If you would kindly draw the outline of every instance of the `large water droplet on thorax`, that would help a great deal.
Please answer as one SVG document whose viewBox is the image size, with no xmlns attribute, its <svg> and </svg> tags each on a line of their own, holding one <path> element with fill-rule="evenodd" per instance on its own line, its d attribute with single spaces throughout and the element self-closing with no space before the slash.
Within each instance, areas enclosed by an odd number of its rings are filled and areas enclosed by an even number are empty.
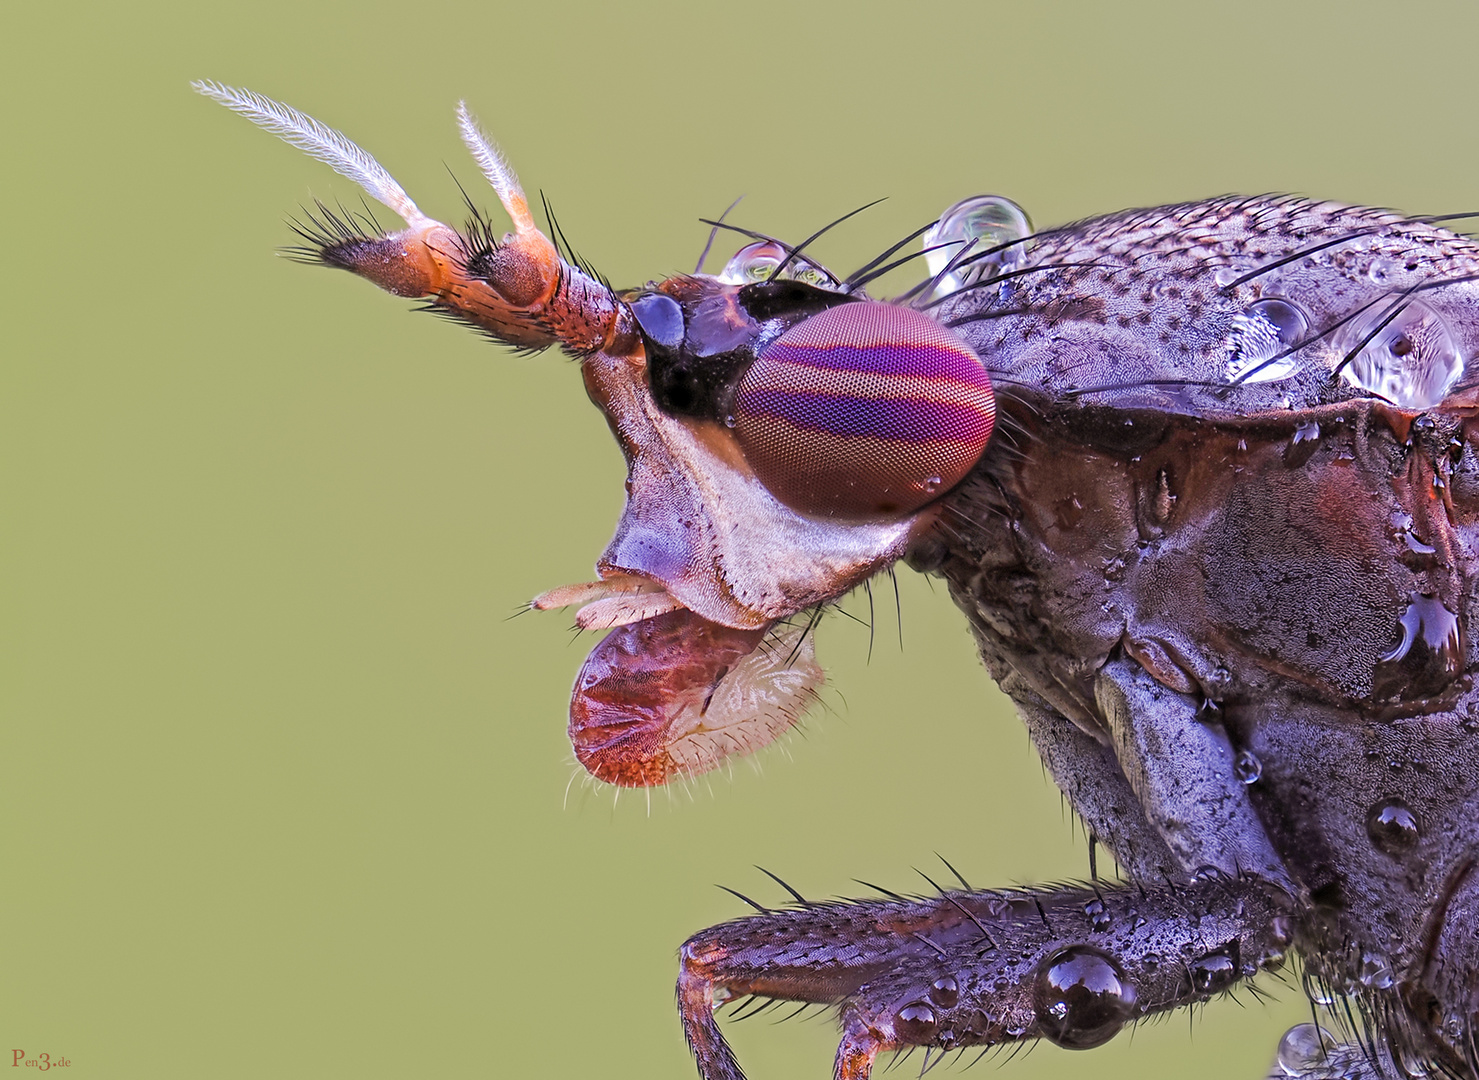
<svg viewBox="0 0 1479 1080">
<path fill-rule="evenodd" d="M 1439 404 L 1462 372 L 1464 364 L 1454 338 L 1443 318 L 1419 300 L 1393 301 L 1399 305 L 1394 316 L 1392 304 L 1378 304 L 1340 329 L 1333 342 L 1344 357 L 1356 352 L 1340 373 L 1347 383 L 1376 394 L 1404 408 L 1425 409 Z"/>
<path fill-rule="evenodd" d="M 1049 956 L 1040 967 L 1034 985 L 1034 1005 L 1039 1027 L 1043 1035 L 1055 1044 L 1070 1049 L 1089 1049 L 1111 1039 L 1135 1013 L 1138 999 L 1136 989 L 1127 979 L 1119 964 L 1104 952 L 1088 946 L 1077 945 L 1061 949 Z"/>
<path fill-rule="evenodd" d="M 1253 302 L 1233 319 L 1227 343 L 1227 377 L 1230 382 L 1243 383 L 1280 381 L 1297 373 L 1298 367 L 1294 354 L 1283 355 L 1301 344 L 1308 335 L 1309 322 L 1302 310 L 1289 301 L 1270 297 Z"/>
<path fill-rule="evenodd" d="M 979 195 L 961 201 L 946 210 L 938 222 L 921 236 L 930 275 L 937 280 L 933 295 L 946 295 L 966 286 L 1018 268 L 1026 262 L 1027 243 L 1013 243 L 1030 235 L 1033 230 L 1026 214 L 1017 204 L 1001 196 Z"/>
</svg>

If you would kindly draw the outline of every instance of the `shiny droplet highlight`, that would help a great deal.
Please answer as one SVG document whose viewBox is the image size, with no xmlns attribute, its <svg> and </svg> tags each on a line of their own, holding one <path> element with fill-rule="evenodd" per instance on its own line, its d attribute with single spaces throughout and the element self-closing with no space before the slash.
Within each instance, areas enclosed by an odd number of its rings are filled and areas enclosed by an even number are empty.
<svg viewBox="0 0 1479 1080">
<path fill-rule="evenodd" d="M 1377 303 L 1362 316 L 1347 323 L 1335 337 L 1334 344 L 1341 351 L 1342 378 L 1351 385 L 1372 392 L 1403 408 L 1428 409 L 1440 403 L 1463 371 L 1464 363 L 1453 335 L 1439 314 L 1419 300 L 1394 298 L 1390 303 Z"/>
<path fill-rule="evenodd" d="M 1026 262 L 1027 243 L 1021 241 L 1032 233 L 1032 228 L 1025 212 L 1011 200 L 995 195 L 981 195 L 965 199 L 946 210 L 937 223 L 923 234 L 922 241 L 929 273 L 937 280 L 933 296 L 945 295 L 1020 267 Z"/>
<path fill-rule="evenodd" d="M 1415 848 L 1421 838 L 1421 829 L 1416 814 L 1401 798 L 1391 797 L 1374 804 L 1368 812 L 1366 820 L 1367 834 L 1375 847 L 1387 854 L 1395 856 L 1403 855 Z"/>
<path fill-rule="evenodd" d="M 1197 994 L 1210 995 L 1223 991 L 1232 985 L 1240 975 L 1238 954 L 1239 950 L 1238 943 L 1234 941 L 1220 949 L 1208 953 L 1189 962 L 1187 966 L 1193 988 Z"/>
<path fill-rule="evenodd" d="M 1309 321 L 1301 309 L 1289 301 L 1277 298 L 1266 298 L 1254 302 L 1233 318 L 1227 341 L 1227 380 L 1234 383 L 1277 382 L 1296 374 L 1299 369 L 1294 351 L 1304 342 L 1309 333 Z"/>
<path fill-rule="evenodd" d="M 942 1008 L 950 1008 L 955 1006 L 959 999 L 959 991 L 958 984 L 955 978 L 951 976 L 943 976 L 932 983 L 929 993 L 930 1000 Z"/>
<path fill-rule="evenodd" d="M 1262 776 L 1262 761 L 1250 751 L 1244 750 L 1237 755 L 1234 765 L 1234 771 L 1237 778 L 1241 783 L 1248 785 L 1255 784 Z"/>
<path fill-rule="evenodd" d="M 1049 956 L 1040 966 L 1034 985 L 1034 1004 L 1038 1025 L 1044 1037 L 1058 1045 L 1070 1049 L 1088 1049 L 1102 1044 L 1114 1036 L 1135 1013 L 1138 999 L 1136 989 L 1127 979 L 1121 966 L 1105 952 L 1088 946 L 1077 945 L 1061 949 Z"/>
<path fill-rule="evenodd" d="M 1334 1045 L 1334 1040 L 1329 1034 L 1312 1023 L 1303 1023 L 1290 1028 L 1281 1039 L 1278 1047 L 1276 1060 L 1278 1068 L 1287 1076 L 1301 1076 L 1325 1060 L 1328 1047 Z"/>
<path fill-rule="evenodd" d="M 1437 598 L 1428 594 L 1412 593 L 1406 608 L 1398 620 L 1399 641 L 1392 650 L 1380 656 L 1373 673 L 1373 693 L 1380 699 L 1408 700 L 1436 695 L 1447 689 L 1462 671 L 1464 661 L 1462 636 L 1458 617 Z"/>
<path fill-rule="evenodd" d="M 933 1009 L 927 1002 L 915 1001 L 902 1006 L 898 1011 L 895 1018 L 895 1032 L 901 1041 L 915 1044 L 929 1041 L 936 1033 L 938 1026 L 937 1018 Z"/>
</svg>

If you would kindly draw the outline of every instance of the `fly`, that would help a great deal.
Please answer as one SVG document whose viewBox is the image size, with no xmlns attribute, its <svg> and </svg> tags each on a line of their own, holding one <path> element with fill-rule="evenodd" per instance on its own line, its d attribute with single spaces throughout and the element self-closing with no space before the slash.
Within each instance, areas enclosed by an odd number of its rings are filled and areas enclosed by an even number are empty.
<svg viewBox="0 0 1479 1080">
<path fill-rule="evenodd" d="M 867 286 L 905 257 L 899 244 L 850 277 L 834 275 L 798 246 L 755 234 L 718 275 L 686 274 L 631 290 L 614 290 L 537 229 L 515 174 L 464 106 L 457 113 L 462 137 L 514 224 L 505 235 L 480 216 L 461 232 L 426 216 L 372 156 L 305 114 L 251 92 L 204 82 L 196 88 L 330 165 L 401 216 L 405 229 L 372 236 L 327 211 L 300 227 L 307 255 L 466 322 L 519 349 L 560 348 L 578 360 L 587 393 L 605 415 L 628 463 L 627 503 L 592 582 L 554 588 L 533 600 L 536 609 L 576 605 L 579 626 L 610 631 L 587 658 L 572 693 L 569 736 L 584 767 L 612 785 L 649 786 L 696 775 L 766 744 L 795 723 L 823 680 L 807 632 L 821 607 L 899 561 L 944 580 L 1055 781 L 1126 874 L 1127 884 L 982 891 L 956 881 L 930 896 L 768 907 L 692 936 L 682 948 L 677 998 L 684 1031 L 704 1080 L 741 1080 L 715 1009 L 740 998 L 832 1006 L 842 1027 L 834 1078 L 863 1080 L 880 1053 L 924 1047 L 929 1054 L 1043 1038 L 1075 1050 L 1096 1047 L 1143 1018 L 1212 999 L 1297 953 L 1311 997 L 1341 1004 L 1351 1023 L 1340 1046 L 1307 1024 L 1286 1035 L 1276 1060 L 1289 1077 L 1443 1074 L 1479 1080 L 1479 694 L 1470 616 L 1479 600 L 1479 428 L 1479 245 L 1429 219 L 1295 198 L 1235 197 L 1121 213 L 1035 233 L 1016 204 L 994 195 L 964 199 L 922 233 L 927 277 L 893 301 L 870 298 Z"/>
</svg>

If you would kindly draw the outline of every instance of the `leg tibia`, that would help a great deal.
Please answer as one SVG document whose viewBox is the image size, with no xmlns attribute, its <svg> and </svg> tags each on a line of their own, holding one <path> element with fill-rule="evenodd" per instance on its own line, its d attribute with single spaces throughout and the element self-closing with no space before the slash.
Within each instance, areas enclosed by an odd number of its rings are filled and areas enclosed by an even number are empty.
<svg viewBox="0 0 1479 1080">
<path fill-rule="evenodd" d="M 811 904 L 726 923 L 696 935 L 684 945 L 677 993 L 685 1031 L 705 1080 L 737 1080 L 742 1074 L 713 1017 L 714 1005 L 747 995 L 839 1006 L 844 1035 L 835 1066 L 838 1078 L 866 1078 L 878 1051 L 917 1046 L 949 1049 L 1044 1037 L 1071 1049 L 1098 1045 L 1141 1016 L 1207 999 L 1263 967 L 1279 964 L 1291 936 L 1283 892 L 1255 879 L 1212 876 L 1180 886 L 1102 889 L 1066 888 L 1036 892 L 950 892 L 924 899 Z"/>
</svg>

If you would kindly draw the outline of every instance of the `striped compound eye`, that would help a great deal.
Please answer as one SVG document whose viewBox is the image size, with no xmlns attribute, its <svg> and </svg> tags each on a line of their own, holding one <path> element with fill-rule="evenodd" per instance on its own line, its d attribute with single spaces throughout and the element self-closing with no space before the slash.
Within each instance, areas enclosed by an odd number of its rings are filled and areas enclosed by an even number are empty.
<svg viewBox="0 0 1479 1080">
<path fill-rule="evenodd" d="M 956 334 L 915 310 L 877 302 L 853 302 L 831 307 L 788 329 L 760 353 L 738 385 L 733 411 L 735 435 L 758 478 L 776 498 L 804 514 L 853 518 L 910 513 L 944 493 L 966 475 L 984 450 L 993 426 L 995 407 L 989 376 L 975 354 Z"/>
</svg>

